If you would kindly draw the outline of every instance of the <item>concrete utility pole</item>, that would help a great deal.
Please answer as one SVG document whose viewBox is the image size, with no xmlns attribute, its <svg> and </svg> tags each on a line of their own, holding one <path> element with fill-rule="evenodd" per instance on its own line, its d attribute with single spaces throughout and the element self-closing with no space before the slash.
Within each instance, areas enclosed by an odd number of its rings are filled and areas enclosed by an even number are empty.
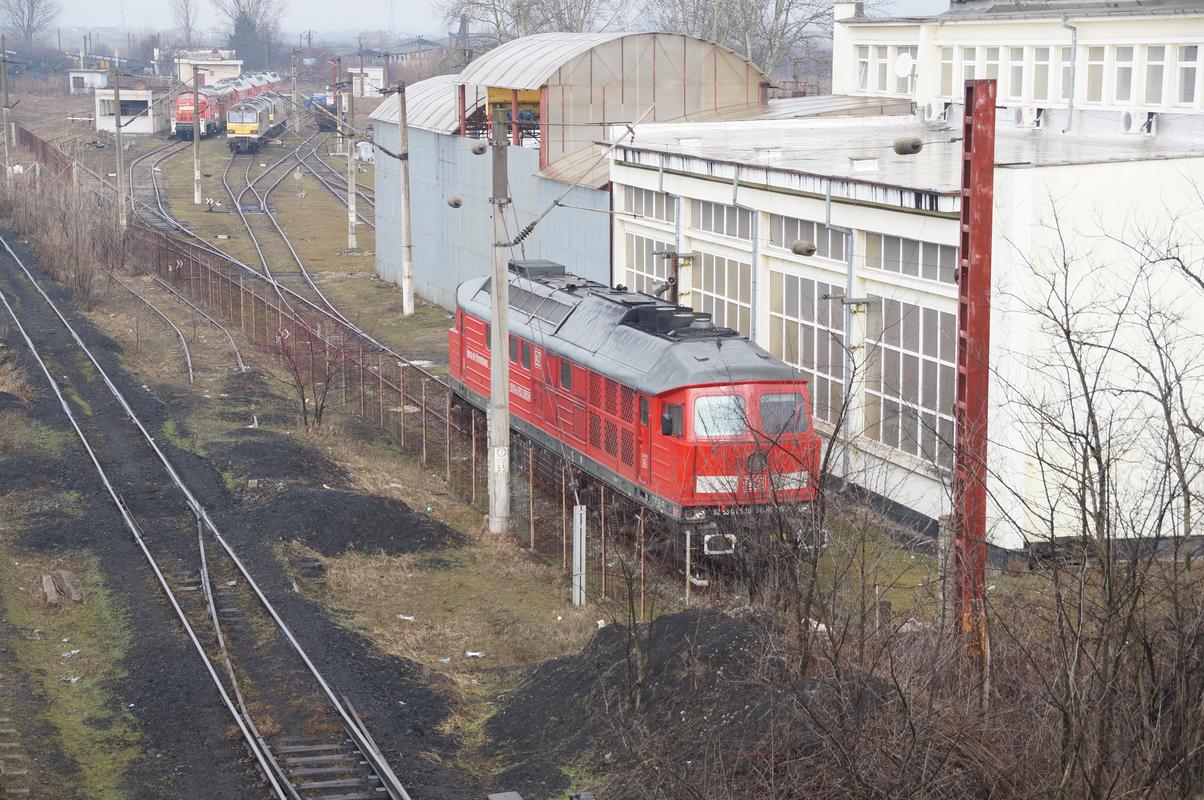
<svg viewBox="0 0 1204 800">
<path fill-rule="evenodd" d="M 348 117 L 346 125 L 345 145 L 347 162 L 347 184 L 348 226 L 348 250 L 357 250 L 356 219 L 356 194 L 355 141 L 353 132 L 354 122 L 354 83 L 352 79 L 350 89 L 347 94 L 348 110 Z"/>
<path fill-rule="evenodd" d="M 297 49 L 293 48 L 291 56 L 291 79 L 292 101 L 291 118 L 292 116 L 292 126 L 294 133 L 299 132 L 300 121 L 297 88 Z"/>
<path fill-rule="evenodd" d="M 358 63 L 361 92 L 364 96 L 368 96 L 368 87 L 364 73 L 363 38 L 362 34 L 357 38 L 358 48 Z M 352 80 L 352 93 L 354 96 L 355 90 L 355 84 Z"/>
<path fill-rule="evenodd" d="M 508 533 L 510 509 L 509 483 L 510 447 L 509 400 L 508 249 L 504 221 L 505 208 L 510 202 L 508 191 L 507 127 L 504 112 L 499 110 L 492 125 L 492 224 L 493 244 L 491 294 L 491 381 L 487 425 L 490 454 L 488 480 L 489 504 L 488 529 L 493 534 Z"/>
<path fill-rule="evenodd" d="M 110 71 L 114 94 L 115 134 L 116 166 L 116 176 L 119 216 L 119 224 L 122 231 L 126 231 L 127 223 L 126 195 L 122 144 L 122 128 L 121 113 L 119 56 L 115 54 Z"/>
<path fill-rule="evenodd" d="M 8 62 L 6 44 L 6 37 L 0 35 L 0 93 L 2 93 L 3 111 L 2 123 L 4 127 L 4 156 L 6 176 L 6 181 L 11 181 L 11 152 L 12 148 L 11 137 L 12 130 L 10 118 L 9 84 L 8 77 Z"/>
<path fill-rule="evenodd" d="M 341 101 L 339 89 L 339 83 L 341 72 L 341 56 L 336 56 L 334 61 L 331 91 L 333 93 L 336 139 L 337 152 L 341 152 L 343 145 L 343 127 L 339 121 L 342 115 L 341 106 Z"/>
<path fill-rule="evenodd" d="M 400 220 L 401 224 L 403 316 L 411 316 L 414 312 L 413 265 L 410 189 L 410 171 L 408 145 L 408 119 L 406 103 L 406 83 L 400 82 L 397 89 L 399 108 L 398 114 L 401 191 Z"/>
<path fill-rule="evenodd" d="M 201 122 L 199 99 L 199 69 L 195 62 L 192 66 L 193 76 L 193 114 L 194 118 L 193 137 L 194 197 L 194 205 L 200 205 L 202 201 L 200 154 Z"/>
</svg>

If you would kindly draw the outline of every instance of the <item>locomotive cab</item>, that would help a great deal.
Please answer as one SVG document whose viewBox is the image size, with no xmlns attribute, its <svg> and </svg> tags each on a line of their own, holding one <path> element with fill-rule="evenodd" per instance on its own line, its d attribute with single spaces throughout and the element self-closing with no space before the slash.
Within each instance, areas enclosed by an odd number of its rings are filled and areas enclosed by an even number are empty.
<svg viewBox="0 0 1204 800">
<path fill-rule="evenodd" d="M 680 477 L 682 518 L 690 522 L 718 515 L 762 510 L 814 500 L 813 474 L 818 466 L 819 440 L 813 429 L 804 381 L 740 383 L 693 387 L 662 397 L 659 433 L 678 453 L 675 459 L 682 466 Z"/>
</svg>

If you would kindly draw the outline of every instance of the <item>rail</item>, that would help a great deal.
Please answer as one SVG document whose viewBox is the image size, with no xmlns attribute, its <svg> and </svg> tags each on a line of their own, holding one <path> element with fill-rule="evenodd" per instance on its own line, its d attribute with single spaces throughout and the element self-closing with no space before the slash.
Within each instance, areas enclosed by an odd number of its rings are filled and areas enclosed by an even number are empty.
<svg viewBox="0 0 1204 800">
<path fill-rule="evenodd" d="M 207 312 L 192 302 L 174 288 L 157 277 L 153 281 L 159 286 L 173 295 L 176 299 L 201 316 L 223 333 L 232 348 L 239 371 L 246 372 L 247 367 L 242 357 L 241 352 L 230 331 L 215 318 Z"/>
<path fill-rule="evenodd" d="M 221 547 L 296 654 L 304 664 L 342 721 L 352 740 L 364 755 L 394 800 L 411 800 L 408 794 L 386 761 L 377 757 L 373 746 L 299 642 L 209 514 L 207 509 L 197 498 L 90 349 L 2 235 L 0 244 L 17 265 L 87 359 L 126 415 L 139 431 L 198 520 Z M 16 321 L 16 314 L 5 299 L 5 306 Z M 33 342 L 26 337 L 27 344 L 33 349 Z"/>
<path fill-rule="evenodd" d="M 170 326 L 177 336 L 184 353 L 190 383 L 195 383 L 191 354 L 184 334 L 172 320 L 151 302 L 115 276 L 112 276 L 114 281 L 132 295 L 146 305 L 149 309 Z"/>
<path fill-rule="evenodd" d="M 487 461 L 484 414 L 455 395 L 446 379 L 386 346 L 354 324 L 209 243 L 169 215 L 158 185 L 154 202 L 134 201 L 139 214 L 131 215 L 130 244 L 144 268 L 244 334 L 256 346 L 270 349 L 283 343 L 312 373 L 337 372 L 330 398 L 386 432 L 399 448 L 417 456 L 425 469 L 437 469 L 457 496 L 476 506 L 484 503 Z M 622 590 L 608 564 L 606 541 L 617 531 L 644 530 L 643 514 L 633 502 L 593 481 L 559 453 L 543 449 L 515 432 L 511 466 L 512 524 L 516 536 L 547 556 L 560 558 L 562 573 L 569 573 L 570 508 L 580 501 L 589 507 L 588 541 L 590 596 L 617 597 Z M 648 559 L 681 563 L 680 542 L 657 542 L 651 517 L 647 519 Z M 69 164 L 57 173 L 92 182 L 91 189 L 114 201 L 115 188 L 104 178 L 80 165 L 72 169 Z"/>
</svg>

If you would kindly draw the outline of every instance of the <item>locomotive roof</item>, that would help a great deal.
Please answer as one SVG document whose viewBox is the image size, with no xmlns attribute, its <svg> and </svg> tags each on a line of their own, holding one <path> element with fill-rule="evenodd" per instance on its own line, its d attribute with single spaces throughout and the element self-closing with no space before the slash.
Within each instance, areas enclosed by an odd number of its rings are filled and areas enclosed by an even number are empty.
<svg viewBox="0 0 1204 800">
<path fill-rule="evenodd" d="M 253 97 L 247 98 L 232 106 L 229 110 L 245 110 L 250 107 L 259 110 L 269 108 L 278 100 L 280 96 L 274 92 L 267 91 Z"/>
<path fill-rule="evenodd" d="M 562 265 L 540 260 L 513 260 L 509 266 L 510 332 L 645 394 L 656 395 L 685 386 L 754 381 L 798 381 L 798 372 L 732 329 L 713 325 L 709 316 L 649 295 L 611 287 L 568 273 Z M 467 280 L 457 289 L 460 308 L 486 321 L 490 319 L 491 277 Z"/>
</svg>

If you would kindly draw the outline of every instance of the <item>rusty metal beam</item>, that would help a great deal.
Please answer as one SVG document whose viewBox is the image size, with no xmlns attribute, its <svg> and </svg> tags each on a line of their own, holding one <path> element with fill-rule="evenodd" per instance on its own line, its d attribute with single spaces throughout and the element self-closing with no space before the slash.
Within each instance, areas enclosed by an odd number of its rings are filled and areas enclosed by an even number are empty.
<svg viewBox="0 0 1204 800">
<path fill-rule="evenodd" d="M 953 480 L 955 619 L 959 621 L 971 655 L 985 660 L 989 652 L 984 613 L 986 549 L 986 500 L 992 237 L 993 176 L 995 159 L 996 82 L 992 80 L 971 80 L 965 85 L 959 262 L 957 270 L 958 296 L 957 331 L 957 388 L 955 402 L 955 460 Z"/>
</svg>

